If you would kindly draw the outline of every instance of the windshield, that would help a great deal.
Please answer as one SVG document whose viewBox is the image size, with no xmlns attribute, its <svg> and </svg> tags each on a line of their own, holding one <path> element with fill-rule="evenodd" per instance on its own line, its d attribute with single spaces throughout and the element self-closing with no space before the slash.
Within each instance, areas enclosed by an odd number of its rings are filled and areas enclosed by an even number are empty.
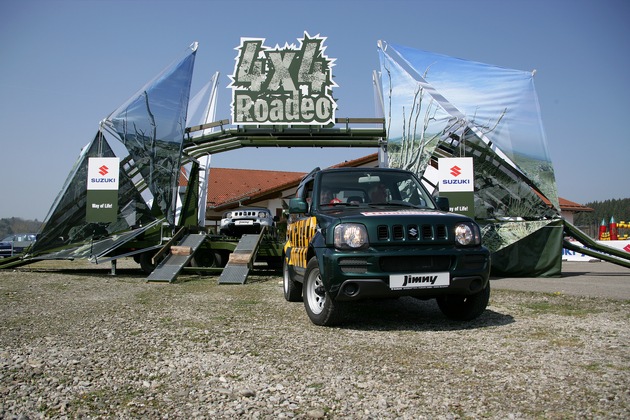
<svg viewBox="0 0 630 420">
<path fill-rule="evenodd" d="M 333 171 L 322 174 L 320 188 L 319 207 L 339 205 L 360 206 L 388 205 L 421 208 L 435 208 L 427 192 L 419 182 L 411 173 L 399 171 L 388 171 L 369 169 L 363 171 Z"/>
</svg>

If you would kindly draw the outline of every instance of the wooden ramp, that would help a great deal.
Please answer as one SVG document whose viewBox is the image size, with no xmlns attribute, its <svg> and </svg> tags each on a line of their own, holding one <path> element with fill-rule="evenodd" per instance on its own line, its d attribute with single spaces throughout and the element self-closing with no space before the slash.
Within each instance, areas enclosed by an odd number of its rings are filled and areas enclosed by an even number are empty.
<svg viewBox="0 0 630 420">
<path fill-rule="evenodd" d="M 190 261 L 196 251 L 206 238 L 206 234 L 188 234 L 181 240 L 177 246 L 171 246 L 168 255 L 161 261 L 153 272 L 147 277 L 147 282 L 172 282 L 182 270 Z"/>
<path fill-rule="evenodd" d="M 256 258 L 256 254 L 265 231 L 264 228 L 260 234 L 246 234 L 241 237 L 233 253 L 231 253 L 227 264 L 220 275 L 218 282 L 220 284 L 244 284 Z"/>
</svg>

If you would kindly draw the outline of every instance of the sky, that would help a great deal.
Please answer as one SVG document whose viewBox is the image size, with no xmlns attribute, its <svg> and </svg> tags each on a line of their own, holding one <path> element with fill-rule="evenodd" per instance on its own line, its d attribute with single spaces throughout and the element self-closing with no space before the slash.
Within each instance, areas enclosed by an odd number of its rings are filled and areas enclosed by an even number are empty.
<svg viewBox="0 0 630 420">
<path fill-rule="evenodd" d="M 10 217 L 43 220 L 83 147 L 93 139 L 102 120 L 185 52 L 190 43 L 199 42 L 191 92 L 191 98 L 216 71 L 220 73 L 217 119 L 230 119 L 231 91 L 228 87 L 241 37 L 264 38 L 267 47 L 295 43 L 307 33 L 326 37 L 327 56 L 336 59 L 333 69 L 336 84 L 337 117 L 376 117 L 371 73 L 379 68 L 377 41 L 386 42 L 511 69 L 536 72 L 534 80 L 549 152 L 554 167 L 559 197 L 580 203 L 630 197 L 628 178 L 630 157 L 630 131 L 624 126 L 630 114 L 630 2 L 626 0 L 290 0 L 196 0 L 0 0 L 0 159 L 3 179 L 0 183 L 0 218 Z M 212 156 L 211 167 L 307 172 L 317 166 L 324 167 L 374 153 L 376 149 L 348 148 L 307 149 L 245 148 Z"/>
</svg>

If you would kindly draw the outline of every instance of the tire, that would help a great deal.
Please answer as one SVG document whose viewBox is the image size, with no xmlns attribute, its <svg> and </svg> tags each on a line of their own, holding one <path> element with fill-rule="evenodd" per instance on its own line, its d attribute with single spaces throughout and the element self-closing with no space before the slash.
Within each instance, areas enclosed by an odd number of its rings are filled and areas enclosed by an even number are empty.
<svg viewBox="0 0 630 420">
<path fill-rule="evenodd" d="M 213 251 L 199 250 L 201 251 L 197 252 L 190 262 L 190 266 L 195 267 L 217 267 L 220 262 L 220 255 Z"/>
<path fill-rule="evenodd" d="M 316 257 L 312 257 L 309 261 L 306 268 L 303 287 L 303 298 L 306 311 L 312 323 L 321 326 L 332 326 L 338 324 L 341 318 L 341 308 L 339 302 L 335 302 L 325 290 L 321 278 L 320 271 Z"/>
<path fill-rule="evenodd" d="M 436 299 L 438 306 L 443 314 L 449 319 L 457 321 L 470 321 L 480 316 L 485 310 L 489 302 L 490 292 L 490 282 L 488 282 L 486 288 L 479 292 L 470 296 L 452 295 L 443 296 Z"/>
<path fill-rule="evenodd" d="M 290 268 L 285 258 L 283 266 L 283 282 L 284 296 L 286 301 L 293 302 L 297 302 L 302 301 L 302 290 L 303 288 L 301 283 L 294 281 L 290 274 Z"/>
<path fill-rule="evenodd" d="M 147 274 L 151 274 L 154 270 L 156 267 L 155 263 L 154 265 L 152 259 L 154 252 L 145 252 L 139 255 L 139 263 L 142 271 Z"/>
<path fill-rule="evenodd" d="M 189 264 L 191 267 L 195 267 L 212 268 L 221 267 L 222 258 L 218 251 L 209 251 L 205 252 L 199 252 L 191 259 Z M 199 270 L 201 271 L 196 271 L 196 274 L 201 275 L 207 274 L 206 272 Z"/>
<path fill-rule="evenodd" d="M 224 268 L 227 264 L 229 260 L 230 252 L 223 250 L 219 251 L 216 251 L 214 256 L 215 258 L 215 262 L 217 267 Z"/>
</svg>

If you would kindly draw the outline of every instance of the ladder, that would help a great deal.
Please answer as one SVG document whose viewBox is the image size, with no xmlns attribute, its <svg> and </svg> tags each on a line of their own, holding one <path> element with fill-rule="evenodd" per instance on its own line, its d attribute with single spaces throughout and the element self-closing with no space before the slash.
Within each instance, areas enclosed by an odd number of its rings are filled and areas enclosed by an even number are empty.
<svg viewBox="0 0 630 420">
<path fill-rule="evenodd" d="M 189 234 L 184 236 L 177 246 L 171 246 L 168 255 L 159 263 L 154 271 L 147 277 L 147 282 L 173 282 L 177 276 L 190 261 L 199 247 L 206 239 L 207 234 Z"/>
<path fill-rule="evenodd" d="M 266 231 L 263 228 L 259 234 L 244 234 L 239 241 L 235 249 L 230 255 L 229 259 L 220 276 L 218 282 L 220 284 L 244 284 L 251 269 L 252 269 L 261 240 Z"/>
</svg>

